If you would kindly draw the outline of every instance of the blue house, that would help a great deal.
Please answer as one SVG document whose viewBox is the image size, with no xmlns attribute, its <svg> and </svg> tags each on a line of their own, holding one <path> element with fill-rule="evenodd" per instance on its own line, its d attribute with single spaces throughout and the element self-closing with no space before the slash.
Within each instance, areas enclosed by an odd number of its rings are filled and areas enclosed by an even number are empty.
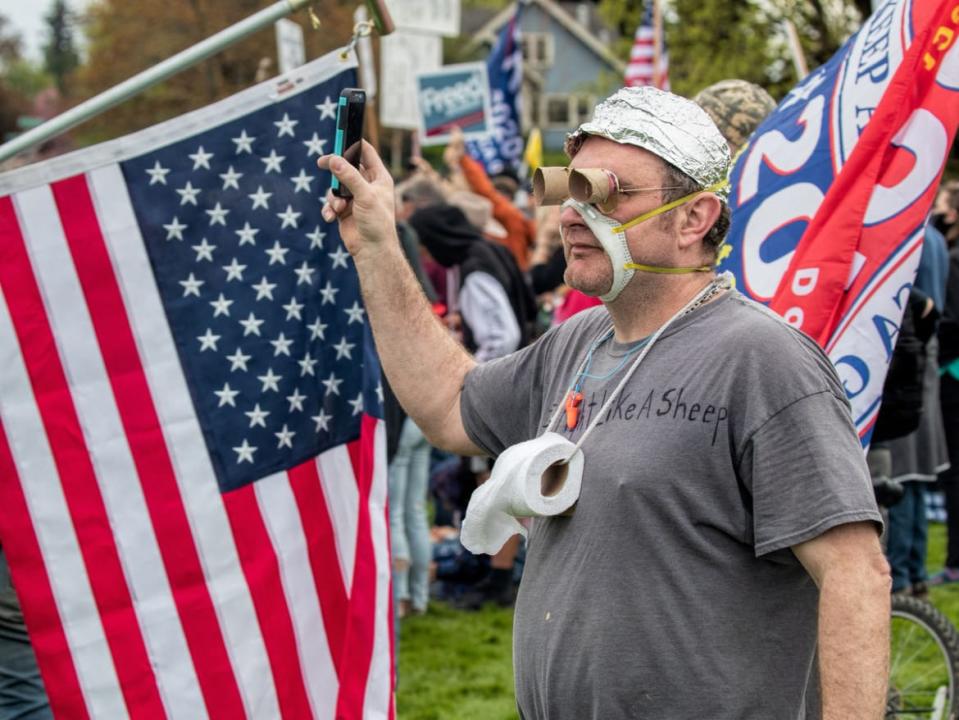
<svg viewBox="0 0 959 720">
<path fill-rule="evenodd" d="M 523 131 L 539 126 L 543 134 L 544 146 L 549 149 L 561 149 L 567 133 L 589 118 L 596 103 L 623 83 L 625 64 L 608 49 L 613 35 L 599 20 L 594 4 L 589 2 L 556 2 L 552 0 L 527 0 L 520 21 L 524 54 L 523 109 Z M 515 2 L 490 19 L 472 34 L 472 44 L 483 43 L 492 46 L 500 30 L 515 13 Z"/>
</svg>

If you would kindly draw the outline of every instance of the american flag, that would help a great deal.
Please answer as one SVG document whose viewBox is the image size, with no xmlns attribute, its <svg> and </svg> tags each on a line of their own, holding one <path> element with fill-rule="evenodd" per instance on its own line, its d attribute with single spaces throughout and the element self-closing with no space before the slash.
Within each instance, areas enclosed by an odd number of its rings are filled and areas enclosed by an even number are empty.
<svg viewBox="0 0 959 720">
<path fill-rule="evenodd" d="M 660 23 L 659 34 L 659 47 L 658 68 L 656 53 L 657 49 L 656 24 L 654 16 L 656 0 L 648 0 L 640 24 L 637 28 L 627 67 L 625 72 L 624 85 L 629 86 L 640 86 L 653 85 L 663 90 L 670 90 L 668 71 L 668 54 L 666 48 L 665 36 Z"/>
<path fill-rule="evenodd" d="M 54 713 L 63 718 L 388 718 L 394 716 L 385 454 L 378 367 L 351 260 L 333 226 L 322 221 L 320 199 L 330 182 L 314 163 L 332 144 L 339 90 L 356 84 L 355 63 L 332 54 L 285 76 L 132 136 L 0 176 L 0 501 L 0 535 Z"/>
</svg>

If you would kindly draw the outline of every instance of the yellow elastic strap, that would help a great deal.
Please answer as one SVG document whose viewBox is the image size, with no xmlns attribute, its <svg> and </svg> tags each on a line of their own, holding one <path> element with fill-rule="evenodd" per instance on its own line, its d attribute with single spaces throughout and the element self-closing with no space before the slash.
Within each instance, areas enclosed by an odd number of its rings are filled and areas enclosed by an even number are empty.
<svg viewBox="0 0 959 720">
<path fill-rule="evenodd" d="M 630 269 L 662 274 L 682 274 L 698 272 L 710 272 L 716 269 L 712 266 L 708 265 L 693 267 L 672 267 L 654 266 L 631 262 L 623 264 L 624 269 Z"/>
<path fill-rule="evenodd" d="M 666 212 L 688 202 L 700 194 L 707 192 L 715 192 L 720 190 L 728 185 L 728 180 L 723 180 L 703 189 L 682 197 L 645 213 L 623 224 L 613 228 L 613 233 L 620 233 L 646 220 Z"/>
</svg>

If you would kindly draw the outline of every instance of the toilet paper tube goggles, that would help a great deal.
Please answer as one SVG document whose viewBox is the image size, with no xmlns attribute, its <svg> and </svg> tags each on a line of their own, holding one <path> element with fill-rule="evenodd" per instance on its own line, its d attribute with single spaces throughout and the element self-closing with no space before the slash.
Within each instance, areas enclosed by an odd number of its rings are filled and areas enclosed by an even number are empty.
<svg viewBox="0 0 959 720">
<path fill-rule="evenodd" d="M 585 204 L 593 205 L 602 213 L 610 213 L 616 209 L 621 194 L 649 191 L 675 189 L 675 187 L 648 187 L 644 188 L 623 186 L 616 174 L 609 170 L 602 168 L 541 167 L 536 170 L 533 177 L 533 192 L 538 205 L 560 205 L 570 198 Z"/>
</svg>

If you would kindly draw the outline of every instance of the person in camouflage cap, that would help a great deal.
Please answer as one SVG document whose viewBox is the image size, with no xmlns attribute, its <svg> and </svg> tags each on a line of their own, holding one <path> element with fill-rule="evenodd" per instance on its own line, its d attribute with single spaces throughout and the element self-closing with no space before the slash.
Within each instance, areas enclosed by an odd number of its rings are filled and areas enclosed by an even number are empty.
<svg viewBox="0 0 959 720">
<path fill-rule="evenodd" d="M 775 100 L 762 88 L 752 83 L 737 79 L 729 79 L 718 82 L 703 89 L 692 99 L 701 106 L 712 119 L 728 142 L 731 152 L 734 156 L 746 143 L 750 136 L 764 119 L 776 106 Z"/>
</svg>

